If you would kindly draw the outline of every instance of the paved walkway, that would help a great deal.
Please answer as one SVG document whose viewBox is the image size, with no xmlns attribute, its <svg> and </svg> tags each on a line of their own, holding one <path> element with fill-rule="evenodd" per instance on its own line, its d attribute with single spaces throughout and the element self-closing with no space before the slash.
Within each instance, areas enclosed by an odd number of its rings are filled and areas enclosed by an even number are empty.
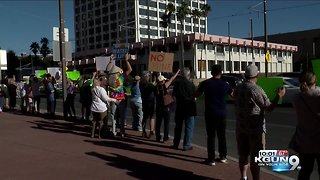
<svg viewBox="0 0 320 180">
<path fill-rule="evenodd" d="M 141 138 L 139 132 L 127 130 L 128 136 L 124 138 L 117 138 L 93 139 L 89 137 L 90 126 L 83 123 L 71 122 L 55 119 L 47 119 L 40 117 L 29 116 L 10 113 L 0 113 L 0 179 L 44 179 L 48 180 L 65 179 L 88 179 L 92 180 L 107 179 L 189 179 L 214 179 L 237 180 L 240 176 L 237 162 L 229 160 L 227 164 L 218 163 L 213 167 L 202 164 L 206 156 L 206 151 L 202 148 L 195 147 L 192 151 L 175 150 L 170 148 L 170 144 L 157 143 L 154 139 L 149 139 Z M 262 172 L 262 179 L 269 180 L 282 179 L 269 173 Z"/>
</svg>

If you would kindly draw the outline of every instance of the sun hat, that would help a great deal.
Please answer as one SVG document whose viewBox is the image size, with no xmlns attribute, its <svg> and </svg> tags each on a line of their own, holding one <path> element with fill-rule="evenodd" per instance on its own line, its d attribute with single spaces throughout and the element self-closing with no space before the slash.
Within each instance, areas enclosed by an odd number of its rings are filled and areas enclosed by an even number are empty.
<svg viewBox="0 0 320 180">
<path fill-rule="evenodd" d="M 164 75 L 159 75 L 161 76 L 157 76 L 159 77 L 157 78 L 159 82 L 167 80 L 168 79 L 163 76 Z"/>
</svg>

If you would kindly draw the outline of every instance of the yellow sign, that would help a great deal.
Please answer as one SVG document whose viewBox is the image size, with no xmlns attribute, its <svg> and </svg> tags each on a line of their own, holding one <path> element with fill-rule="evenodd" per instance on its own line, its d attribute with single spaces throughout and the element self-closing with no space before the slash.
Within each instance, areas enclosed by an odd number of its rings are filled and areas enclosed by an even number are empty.
<svg viewBox="0 0 320 180">
<path fill-rule="evenodd" d="M 173 59 L 174 55 L 173 53 L 167 53 L 155 52 L 151 52 L 149 56 L 148 71 L 159 72 L 172 72 L 173 63 Z"/>
<path fill-rule="evenodd" d="M 270 60 L 271 56 L 270 58 L 270 53 L 268 49 L 265 56 L 267 62 L 270 63 L 271 59 Z"/>
</svg>

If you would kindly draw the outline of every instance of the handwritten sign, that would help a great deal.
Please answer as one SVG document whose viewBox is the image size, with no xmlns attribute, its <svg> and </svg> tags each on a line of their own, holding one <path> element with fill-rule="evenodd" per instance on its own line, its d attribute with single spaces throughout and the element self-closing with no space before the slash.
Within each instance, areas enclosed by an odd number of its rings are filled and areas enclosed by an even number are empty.
<svg viewBox="0 0 320 180">
<path fill-rule="evenodd" d="M 172 72 L 173 64 L 173 60 L 174 54 L 172 53 L 167 53 L 155 52 L 151 52 L 149 56 L 148 71 L 159 72 Z"/>
</svg>

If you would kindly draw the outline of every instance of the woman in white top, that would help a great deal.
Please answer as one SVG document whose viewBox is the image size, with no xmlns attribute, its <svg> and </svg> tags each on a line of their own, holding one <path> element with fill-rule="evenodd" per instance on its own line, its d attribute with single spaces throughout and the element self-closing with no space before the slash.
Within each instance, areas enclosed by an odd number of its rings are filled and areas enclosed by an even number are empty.
<svg viewBox="0 0 320 180">
<path fill-rule="evenodd" d="M 99 123 L 99 138 L 101 138 L 100 134 L 103 126 L 103 120 L 105 117 L 107 113 L 107 104 L 109 104 L 109 102 L 113 102 L 117 103 L 119 102 L 115 99 L 108 96 L 106 91 L 103 87 L 99 86 L 101 85 L 101 83 L 98 79 L 94 79 L 94 84 L 93 82 L 94 87 L 92 89 L 92 102 L 91 109 L 93 117 L 93 123 L 91 137 L 93 138 L 95 134 L 96 124 L 98 121 Z"/>
</svg>

